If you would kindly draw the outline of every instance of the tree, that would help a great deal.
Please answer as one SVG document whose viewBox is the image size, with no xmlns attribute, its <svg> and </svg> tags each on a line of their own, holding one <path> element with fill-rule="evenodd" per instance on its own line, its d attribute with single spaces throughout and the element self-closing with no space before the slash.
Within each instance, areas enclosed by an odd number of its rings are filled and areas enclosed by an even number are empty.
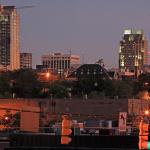
<svg viewBox="0 0 150 150">
<path fill-rule="evenodd" d="M 31 97 L 29 98 L 39 97 L 42 88 L 42 84 L 38 81 L 37 73 L 32 70 L 28 69 L 19 69 L 21 70 L 10 71 L 4 72 L 0 74 L 0 97 L 3 98 L 12 98 L 14 92 L 17 97 L 27 98 Z"/>
<path fill-rule="evenodd" d="M 93 80 L 89 79 L 82 79 L 78 81 L 77 82 L 76 86 L 77 92 L 79 95 L 82 94 L 90 94 L 94 86 L 94 84 Z"/>
<path fill-rule="evenodd" d="M 133 90 L 133 83 L 131 82 L 126 81 L 122 81 L 118 80 L 119 81 L 114 82 L 115 94 L 117 96 L 121 98 L 128 98 L 132 96 Z"/>
<path fill-rule="evenodd" d="M 52 94 L 53 97 L 58 98 L 62 98 L 66 97 L 67 89 L 62 85 L 58 83 L 53 83 L 50 87 L 50 92 L 49 90 L 50 94 Z"/>
<path fill-rule="evenodd" d="M 138 95 L 139 96 L 141 92 L 145 92 L 146 91 L 150 92 L 150 73 L 144 73 L 140 75 L 139 76 L 137 80 L 136 82 L 135 80 L 134 87 L 134 92 L 133 90 L 134 94 L 134 95 Z"/>
<path fill-rule="evenodd" d="M 42 85 L 38 80 L 37 74 L 33 70 L 27 69 L 21 69 L 10 73 L 10 79 L 14 81 L 13 92 L 15 92 L 18 98 L 19 97 L 30 98 L 34 98 L 39 97 L 42 87 Z"/>
<path fill-rule="evenodd" d="M 113 97 L 116 96 L 116 88 L 114 83 L 117 81 L 114 80 L 106 80 L 104 86 L 105 97 L 106 96 L 107 96 L 111 98 L 115 98 Z"/>
<path fill-rule="evenodd" d="M 7 74 L 5 73 L 1 73 L 0 76 L 0 98 L 10 98 L 11 96 L 10 91 L 11 93 L 11 91 L 9 83 L 9 78 Z"/>
<path fill-rule="evenodd" d="M 17 112 L 13 114 L 12 114 L 10 110 L 6 110 L 5 114 L 2 116 L 1 117 L 1 125 L 2 125 L 7 128 L 14 128 L 12 129 L 20 127 L 20 114 L 21 113 Z"/>
<path fill-rule="evenodd" d="M 144 90 L 146 90 L 150 91 L 150 73 L 144 73 L 140 75 L 139 75 L 138 79 L 136 83 L 136 88 L 137 92 Z"/>
</svg>

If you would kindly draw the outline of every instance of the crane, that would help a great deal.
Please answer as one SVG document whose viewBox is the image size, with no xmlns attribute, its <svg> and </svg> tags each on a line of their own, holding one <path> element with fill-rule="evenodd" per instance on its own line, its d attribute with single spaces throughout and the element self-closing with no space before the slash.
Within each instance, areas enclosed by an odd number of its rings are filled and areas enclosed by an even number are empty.
<svg viewBox="0 0 150 150">
<path fill-rule="evenodd" d="M 32 5 L 30 6 L 25 6 L 17 7 L 15 8 L 20 10 L 21 9 L 31 8 L 36 7 Z"/>
</svg>

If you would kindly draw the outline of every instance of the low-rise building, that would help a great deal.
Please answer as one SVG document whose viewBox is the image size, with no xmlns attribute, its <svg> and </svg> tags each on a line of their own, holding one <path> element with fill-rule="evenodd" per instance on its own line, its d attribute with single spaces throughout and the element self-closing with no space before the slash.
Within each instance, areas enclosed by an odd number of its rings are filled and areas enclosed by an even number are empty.
<svg viewBox="0 0 150 150">
<path fill-rule="evenodd" d="M 32 69 L 32 54 L 30 53 L 20 53 L 20 68 L 27 69 Z"/>
</svg>

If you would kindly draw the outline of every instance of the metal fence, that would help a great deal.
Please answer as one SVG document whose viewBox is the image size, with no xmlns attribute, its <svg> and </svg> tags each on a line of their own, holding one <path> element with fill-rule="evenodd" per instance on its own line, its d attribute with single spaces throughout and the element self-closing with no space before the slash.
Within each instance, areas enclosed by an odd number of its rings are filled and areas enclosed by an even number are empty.
<svg viewBox="0 0 150 150">
<path fill-rule="evenodd" d="M 126 132 L 120 132 L 118 128 L 119 127 L 106 128 L 108 127 L 85 127 L 83 128 L 75 127 L 70 128 L 72 129 L 72 135 L 74 136 L 79 135 L 83 136 L 81 135 L 97 135 L 95 136 L 102 135 L 138 135 L 139 133 L 139 129 L 137 128 L 127 128 Z M 0 130 L 0 136 L 12 134 L 10 133 L 45 133 L 53 135 L 61 135 L 61 127 L 40 127 L 39 130 L 39 132 L 31 132 L 31 128 L 30 128 L 26 130 L 20 130 L 20 128 L 5 128 L 4 130 Z"/>
</svg>

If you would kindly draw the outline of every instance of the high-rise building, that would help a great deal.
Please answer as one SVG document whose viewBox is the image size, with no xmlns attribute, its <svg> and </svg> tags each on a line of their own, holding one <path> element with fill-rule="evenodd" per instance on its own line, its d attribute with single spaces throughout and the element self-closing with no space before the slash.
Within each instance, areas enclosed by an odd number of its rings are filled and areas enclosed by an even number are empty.
<svg viewBox="0 0 150 150">
<path fill-rule="evenodd" d="M 20 68 L 29 69 L 33 68 L 32 67 L 32 54 L 30 53 L 20 53 Z"/>
<path fill-rule="evenodd" d="M 148 64 L 148 42 L 144 34 L 143 30 L 131 29 L 126 29 L 125 28 L 124 33 L 122 40 L 120 41 L 119 56 L 119 66 L 120 72 L 132 72 L 136 74 L 134 75 L 138 75 L 142 70 L 144 65 Z"/>
<path fill-rule="evenodd" d="M 19 36 L 19 16 L 18 14 L 15 6 L 4 6 L 0 5 L 0 69 L 3 70 L 15 70 L 20 68 L 20 61 L 19 56 L 20 46 L 19 41 L 20 43 Z"/>
<path fill-rule="evenodd" d="M 53 70 L 57 71 L 58 74 L 60 74 L 67 70 L 74 68 L 77 68 L 79 66 L 80 62 L 80 57 L 77 55 L 67 54 L 57 53 L 53 53 L 55 54 L 43 55 L 42 56 L 42 65 L 47 67 Z"/>
</svg>

